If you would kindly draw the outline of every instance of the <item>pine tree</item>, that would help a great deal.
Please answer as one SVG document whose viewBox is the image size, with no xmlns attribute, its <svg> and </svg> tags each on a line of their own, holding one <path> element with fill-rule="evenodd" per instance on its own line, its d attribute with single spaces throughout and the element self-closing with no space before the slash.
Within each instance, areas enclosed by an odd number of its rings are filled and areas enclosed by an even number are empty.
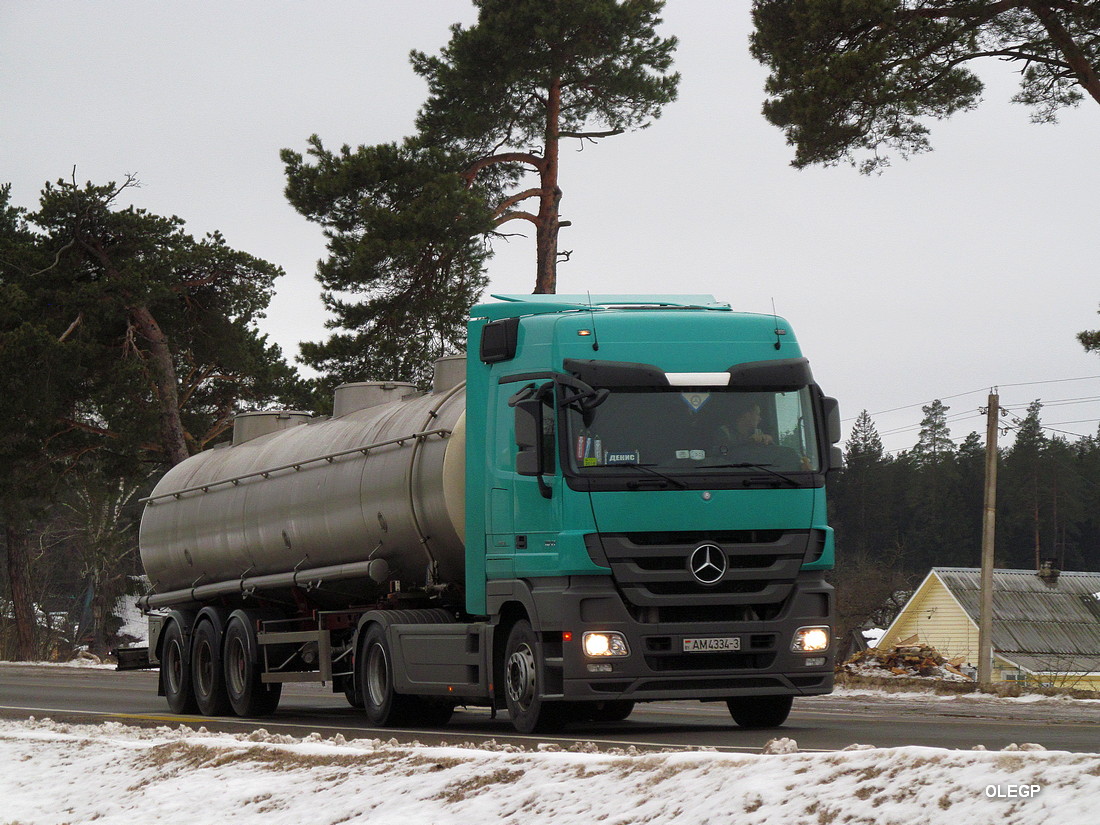
<svg viewBox="0 0 1100 825">
<path fill-rule="evenodd" d="M 923 466 L 939 464 L 954 455 L 955 446 L 950 436 L 950 429 L 947 423 L 947 412 L 951 409 L 936 398 L 931 404 L 921 407 L 924 417 L 921 422 L 921 428 L 918 441 L 912 452 L 917 463 Z"/>
<path fill-rule="evenodd" d="M 474 160 L 461 171 L 471 181 L 494 167 L 516 181 L 527 171 L 537 175 L 537 185 L 506 196 L 491 210 L 496 227 L 519 219 L 533 224 L 537 236 L 535 293 L 556 292 L 557 239 L 560 226 L 559 147 L 562 138 L 592 141 L 646 126 L 675 97 L 679 76 L 668 74 L 677 40 L 659 38 L 655 32 L 664 0 L 475 0 L 479 13 L 478 22 L 468 29 L 453 25 L 451 41 L 437 58 L 413 51 L 413 69 L 428 81 L 430 94 L 418 117 L 418 129 L 429 145 L 449 147 Z M 536 198 L 538 209 L 520 210 L 520 204 Z"/>
<path fill-rule="evenodd" d="M 401 380 L 428 385 L 434 359 L 464 349 L 466 313 L 485 287 L 484 265 L 490 253 L 485 238 L 493 223 L 485 201 L 492 194 L 482 181 L 470 186 L 456 171 L 452 155 L 414 141 L 330 152 L 316 135 L 310 139 L 309 163 L 300 155 L 285 149 L 282 155 L 288 176 L 287 198 L 300 213 L 325 228 L 330 256 L 319 264 L 317 277 L 323 287 L 322 300 L 334 317 L 326 326 L 339 330 L 326 341 L 303 343 L 301 361 L 321 372 L 329 383 L 369 380 Z"/>
<path fill-rule="evenodd" d="M 41 244 L 55 252 L 53 263 L 23 281 L 47 306 L 43 319 L 69 351 L 68 360 L 84 369 L 84 383 L 73 387 L 74 409 L 58 423 L 63 431 L 85 433 L 98 448 L 130 460 L 158 452 L 169 465 L 178 463 L 225 433 L 241 404 L 260 404 L 295 390 L 295 374 L 254 326 L 270 299 L 275 279 L 283 273 L 277 266 L 230 248 L 218 232 L 198 241 L 184 231 L 182 218 L 157 216 L 140 209 L 119 207 L 116 202 L 125 189 L 138 183 L 131 177 L 122 184 L 99 185 L 60 181 L 43 189 L 39 210 L 29 217 L 42 234 Z"/>
<path fill-rule="evenodd" d="M 120 193 L 137 182 L 129 179 L 121 186 L 59 182 L 44 189 L 37 212 L 29 213 L 9 206 L 10 187 L 0 187 L 0 416 L 7 423 L 0 435 L 0 508 L 18 636 L 18 657 L 34 655 L 34 617 L 29 585 L 34 571 L 29 547 L 40 525 L 66 496 L 73 481 L 86 472 L 101 474 L 114 484 L 143 482 L 150 466 L 175 464 L 224 434 L 241 405 L 260 405 L 298 390 L 294 372 L 252 326 L 269 299 L 278 268 L 229 247 L 217 233 L 199 241 L 184 233 L 181 220 L 116 206 Z"/>
<path fill-rule="evenodd" d="M 883 459 L 883 444 L 872 419 L 865 408 L 857 418 L 850 433 L 849 439 L 845 445 L 846 449 L 845 458 L 848 467 L 877 463 Z"/>
<path fill-rule="evenodd" d="M 679 77 L 670 71 L 676 39 L 656 36 L 664 0 L 475 0 L 479 18 L 472 27 L 452 26 L 450 43 L 436 56 L 412 52 L 412 69 L 428 82 L 429 96 L 417 115 L 417 133 L 399 142 L 329 151 L 316 135 L 310 139 L 307 157 L 286 148 L 282 153 L 288 181 L 287 198 L 301 214 L 325 228 L 329 255 L 317 271 L 335 332 L 327 341 L 303 344 L 302 361 L 323 372 L 327 380 L 397 379 L 427 382 L 433 358 L 463 348 L 465 313 L 482 292 L 492 240 L 503 236 L 505 225 L 530 224 L 535 233 L 535 293 L 556 292 L 559 229 L 562 192 L 559 157 L 562 140 L 593 142 L 647 126 L 675 96 Z"/>
<path fill-rule="evenodd" d="M 1048 444 L 1041 422 L 1042 403 L 1037 399 L 1028 406 L 1026 416 L 1019 422 L 1015 442 L 1005 458 L 1004 487 L 1004 517 L 997 520 L 1004 523 L 1004 547 L 1009 561 L 1015 565 L 1037 569 L 1045 555 L 1044 544 L 1049 548 L 1051 539 L 1049 525 L 1045 523 L 1047 515 L 1047 499 L 1044 482 L 1044 457 Z"/>
<path fill-rule="evenodd" d="M 924 414 L 917 443 L 909 455 L 913 470 L 912 484 L 908 491 L 912 523 L 908 535 L 908 544 L 913 554 L 914 561 L 925 569 L 941 562 L 951 563 L 957 558 L 961 536 L 959 513 L 955 505 L 958 476 L 955 445 L 951 438 L 947 418 L 948 407 L 938 399 L 921 408 Z"/>
<path fill-rule="evenodd" d="M 1100 3 L 1039 0 L 1002 0 L 998 2 L 969 2 L 951 0 L 754 0 L 752 54 L 770 68 L 764 112 L 769 121 L 783 130 L 796 151 L 793 166 L 850 161 L 869 173 L 887 164 L 883 149 L 905 156 L 930 149 L 927 122 L 978 106 L 984 85 L 967 65 L 984 57 L 1020 63 L 1020 92 L 1012 99 L 1033 108 L 1033 120 L 1050 123 L 1061 109 L 1088 97 L 1100 104 Z"/>
<path fill-rule="evenodd" d="M 864 409 L 856 419 L 845 447 L 845 472 L 830 482 L 832 486 L 830 498 L 837 516 L 837 526 L 844 548 L 863 553 L 883 548 L 890 543 L 891 522 L 887 506 L 888 487 L 884 486 L 886 463 L 881 439 L 868 412 Z"/>
</svg>

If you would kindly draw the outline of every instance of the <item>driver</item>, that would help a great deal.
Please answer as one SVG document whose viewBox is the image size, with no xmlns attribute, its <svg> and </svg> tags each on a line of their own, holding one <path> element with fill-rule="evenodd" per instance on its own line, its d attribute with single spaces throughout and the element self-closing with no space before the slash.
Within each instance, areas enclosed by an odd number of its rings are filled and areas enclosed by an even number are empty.
<svg viewBox="0 0 1100 825">
<path fill-rule="evenodd" d="M 746 396 L 734 403 L 732 426 L 727 423 L 720 428 L 725 439 L 732 446 L 768 446 L 774 443 L 773 437 L 759 428 L 762 417 L 760 402 L 754 396 Z"/>
</svg>

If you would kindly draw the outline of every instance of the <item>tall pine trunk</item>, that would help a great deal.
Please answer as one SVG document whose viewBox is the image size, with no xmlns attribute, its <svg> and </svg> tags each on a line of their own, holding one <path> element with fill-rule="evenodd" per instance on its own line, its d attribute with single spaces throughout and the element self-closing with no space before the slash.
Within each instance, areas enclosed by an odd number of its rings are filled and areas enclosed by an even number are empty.
<svg viewBox="0 0 1100 825">
<path fill-rule="evenodd" d="M 16 635 L 15 659 L 19 661 L 29 661 L 35 658 L 35 617 L 33 601 L 30 592 L 30 564 L 26 531 L 10 521 L 5 525 L 5 536 L 7 551 L 8 573 Z"/>
<path fill-rule="evenodd" d="M 183 425 L 181 421 L 177 377 L 172 354 L 168 344 L 168 338 L 148 308 L 144 306 L 134 306 L 129 309 L 131 321 L 149 344 L 151 367 L 160 415 L 161 440 L 167 457 L 173 466 L 189 457 Z"/>
<path fill-rule="evenodd" d="M 560 80 L 554 79 L 548 90 L 543 164 L 540 173 L 541 194 L 536 233 L 537 263 L 535 294 L 551 294 L 556 292 L 557 239 L 560 225 L 559 218 L 559 206 L 562 194 L 558 184 L 559 160 L 559 124 L 561 109 L 561 93 Z"/>
</svg>

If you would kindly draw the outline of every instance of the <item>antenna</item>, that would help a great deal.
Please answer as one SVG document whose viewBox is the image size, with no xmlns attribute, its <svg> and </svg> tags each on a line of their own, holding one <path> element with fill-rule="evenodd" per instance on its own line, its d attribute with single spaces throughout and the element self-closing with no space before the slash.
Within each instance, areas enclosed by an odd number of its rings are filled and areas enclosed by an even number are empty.
<svg viewBox="0 0 1100 825">
<path fill-rule="evenodd" d="M 771 299 L 773 315 L 774 332 L 776 336 L 774 347 L 778 351 L 781 347 L 781 336 L 785 334 L 785 330 L 781 330 L 778 325 L 778 318 L 776 312 L 774 297 Z"/>
<path fill-rule="evenodd" d="M 594 310 L 592 303 L 590 291 L 586 290 L 586 294 L 588 299 L 588 304 L 590 313 L 590 317 L 593 336 L 592 347 L 593 351 L 598 351 L 599 349 L 598 335 L 596 329 Z"/>
</svg>

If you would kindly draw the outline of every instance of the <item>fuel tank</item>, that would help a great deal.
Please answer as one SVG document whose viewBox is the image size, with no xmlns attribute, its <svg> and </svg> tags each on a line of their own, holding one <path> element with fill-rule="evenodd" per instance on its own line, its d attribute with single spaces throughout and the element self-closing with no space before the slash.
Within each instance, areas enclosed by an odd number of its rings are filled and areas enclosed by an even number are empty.
<svg viewBox="0 0 1100 825">
<path fill-rule="evenodd" d="M 437 385 L 431 394 L 417 394 L 410 384 L 351 384 L 338 388 L 334 417 L 316 421 L 294 412 L 255 413 L 237 417 L 234 442 L 197 454 L 168 471 L 146 501 L 139 536 L 141 559 L 155 591 L 144 599 L 146 606 L 155 607 L 235 594 L 300 587 L 322 587 L 328 580 L 341 582 L 350 602 L 364 597 L 356 583 L 462 584 L 464 576 L 465 387 L 460 364 L 437 366 Z"/>
</svg>

